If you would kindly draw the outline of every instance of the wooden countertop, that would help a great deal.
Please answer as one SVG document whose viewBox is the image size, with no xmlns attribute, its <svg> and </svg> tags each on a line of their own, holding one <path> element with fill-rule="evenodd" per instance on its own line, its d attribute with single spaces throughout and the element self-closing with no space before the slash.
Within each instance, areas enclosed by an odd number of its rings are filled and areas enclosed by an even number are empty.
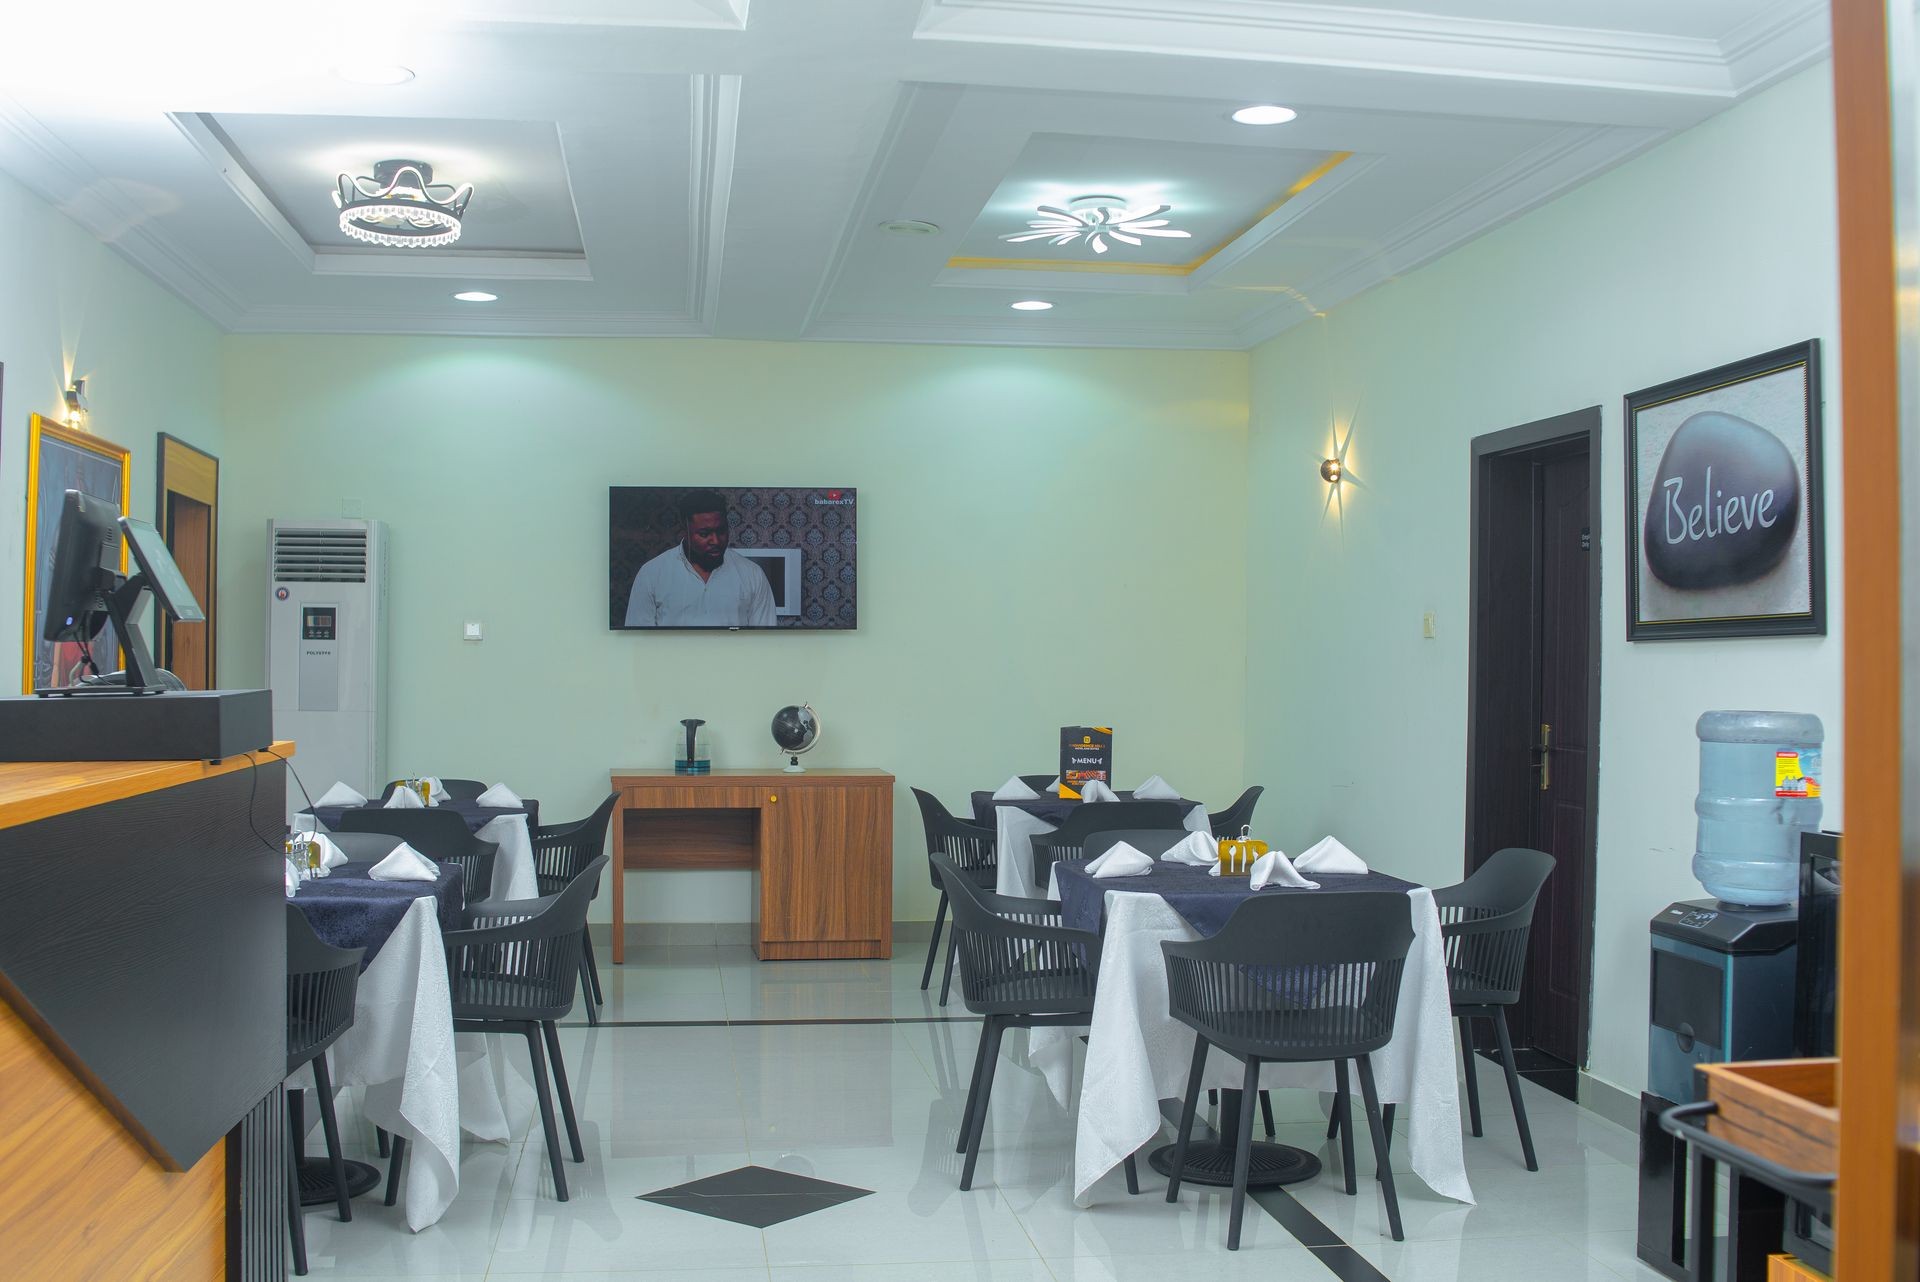
<svg viewBox="0 0 1920 1282">
<path fill-rule="evenodd" d="M 293 741 L 274 741 L 267 749 L 210 763 L 202 760 L 0 763 L 0 827 L 11 827 L 129 797 L 251 768 L 275 758 L 283 760 L 295 754 Z"/>
<path fill-rule="evenodd" d="M 734 783 L 803 783 L 810 778 L 833 780 L 853 779 L 870 780 L 890 780 L 894 777 L 889 772 L 875 768 L 809 768 L 802 772 L 788 773 L 776 766 L 762 769 L 732 768 L 714 769 L 704 774 L 678 774 L 670 768 L 613 768 L 611 778 L 620 779 L 655 781 L 679 785 L 696 784 L 703 780 L 724 781 Z"/>
</svg>

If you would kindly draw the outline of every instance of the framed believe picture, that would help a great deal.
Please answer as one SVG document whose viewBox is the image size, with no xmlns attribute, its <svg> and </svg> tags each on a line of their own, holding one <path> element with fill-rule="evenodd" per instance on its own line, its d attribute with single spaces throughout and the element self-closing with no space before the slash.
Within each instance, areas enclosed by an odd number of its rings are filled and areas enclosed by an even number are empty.
<svg viewBox="0 0 1920 1282">
<path fill-rule="evenodd" d="M 43 640 L 48 591 L 65 491 L 71 488 L 114 504 L 123 516 L 130 511 L 130 455 L 127 449 L 35 414 L 30 417 L 27 456 L 25 556 L 25 617 L 23 692 L 76 684 L 81 670 L 80 646 L 69 642 L 53 643 Z M 109 624 L 92 645 L 103 672 L 118 668 L 118 640 Z M 125 569 L 127 553 L 123 543 L 120 566 Z"/>
<path fill-rule="evenodd" d="M 1625 399 L 1627 528 L 1631 535 L 1627 610 L 1628 640 L 1825 634 L 1826 623 L 1818 340 L 1811 340 L 1628 395 Z"/>
</svg>

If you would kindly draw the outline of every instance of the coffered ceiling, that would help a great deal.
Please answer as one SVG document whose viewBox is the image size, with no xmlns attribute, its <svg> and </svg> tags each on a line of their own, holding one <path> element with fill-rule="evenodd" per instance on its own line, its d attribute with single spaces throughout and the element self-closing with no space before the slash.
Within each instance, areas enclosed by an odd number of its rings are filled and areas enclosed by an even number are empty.
<svg viewBox="0 0 1920 1282">
<path fill-rule="evenodd" d="M 1827 16 L 1818 0 L 1398 0 L 1039 0 L 387 0 L 377 11 L 259 0 L 102 0 L 81 21 L 71 6 L 9 5 L 0 15 L 0 164 L 230 331 L 671 336 L 1243 348 L 1434 257 L 1825 56 Z M 330 196 L 337 173 L 366 174 L 389 157 L 429 162 L 438 181 L 476 185 L 460 242 L 440 251 L 376 248 L 343 236 Z M 1176 237 L 1009 239 L 1094 194 Z M 1250 103 L 1284 103 L 1299 116 L 1275 127 L 1235 124 L 1231 112 Z M 340 73 L 368 63 L 404 65 L 415 77 L 400 85 L 355 84 Z M 465 289 L 498 294 L 493 304 L 455 302 Z M 1028 298 L 1054 303 L 1050 311 L 1011 311 Z"/>
</svg>

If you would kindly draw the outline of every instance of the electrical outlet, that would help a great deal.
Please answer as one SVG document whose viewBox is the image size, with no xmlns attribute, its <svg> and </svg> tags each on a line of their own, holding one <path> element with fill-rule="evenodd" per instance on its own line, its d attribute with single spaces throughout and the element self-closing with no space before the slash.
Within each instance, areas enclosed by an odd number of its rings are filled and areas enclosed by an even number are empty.
<svg viewBox="0 0 1920 1282">
<path fill-rule="evenodd" d="M 1427 611 L 1422 614 L 1421 627 L 1421 634 L 1424 639 L 1435 639 L 1437 635 L 1435 611 Z"/>
<path fill-rule="evenodd" d="M 468 620 L 464 623 L 463 640 L 471 642 L 478 642 L 483 640 L 483 630 L 481 621 Z"/>
</svg>

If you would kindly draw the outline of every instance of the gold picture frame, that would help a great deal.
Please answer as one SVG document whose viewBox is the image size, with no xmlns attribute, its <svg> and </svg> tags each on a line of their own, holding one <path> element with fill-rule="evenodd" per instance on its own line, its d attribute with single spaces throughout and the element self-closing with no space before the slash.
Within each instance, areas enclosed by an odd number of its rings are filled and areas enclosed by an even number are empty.
<svg viewBox="0 0 1920 1282">
<path fill-rule="evenodd" d="M 24 600 L 23 693 L 31 694 L 35 689 L 70 684 L 62 678 L 70 668 L 60 661 L 59 646 L 41 640 L 45 608 L 39 592 L 54 555 L 62 493 L 72 487 L 99 498 L 117 501 L 122 516 L 130 513 L 131 477 L 131 450 L 37 414 L 30 415 L 27 458 Z M 128 553 L 123 542 L 120 569 L 126 570 Z"/>
</svg>

